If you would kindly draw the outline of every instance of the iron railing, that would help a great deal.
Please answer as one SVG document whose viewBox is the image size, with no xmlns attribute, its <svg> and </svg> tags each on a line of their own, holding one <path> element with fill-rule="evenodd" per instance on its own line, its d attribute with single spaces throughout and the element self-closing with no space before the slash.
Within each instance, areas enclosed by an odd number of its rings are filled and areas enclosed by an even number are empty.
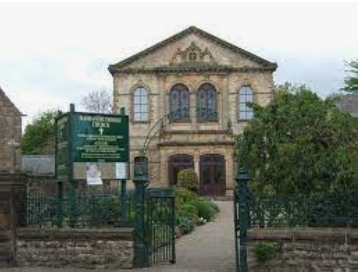
<svg viewBox="0 0 359 276">
<path fill-rule="evenodd" d="M 73 197 L 69 196 L 59 197 L 57 194 L 51 195 L 39 193 L 29 193 L 21 195 L 20 202 L 20 225 L 25 226 L 56 227 L 70 226 L 74 227 L 125 226 L 133 225 L 135 217 L 134 203 L 132 191 L 128 191 L 125 198 L 125 202 L 121 202 L 122 198 L 118 194 L 106 193 L 80 193 Z"/>
<path fill-rule="evenodd" d="M 234 191 L 234 212 L 236 263 L 237 271 L 248 271 L 247 260 L 247 248 L 248 230 L 252 228 L 276 228 L 281 227 L 285 228 L 306 227 L 343 227 L 358 228 L 358 200 L 357 193 L 341 193 L 309 194 L 263 197 L 256 197 L 250 190 L 248 184 L 249 178 L 245 170 L 241 169 L 238 174 Z"/>
<path fill-rule="evenodd" d="M 249 228 L 280 227 L 358 227 L 358 199 L 357 195 L 345 194 L 337 194 L 319 194 L 307 195 L 285 196 L 275 196 L 268 198 L 251 198 L 247 200 L 249 215 Z"/>
</svg>

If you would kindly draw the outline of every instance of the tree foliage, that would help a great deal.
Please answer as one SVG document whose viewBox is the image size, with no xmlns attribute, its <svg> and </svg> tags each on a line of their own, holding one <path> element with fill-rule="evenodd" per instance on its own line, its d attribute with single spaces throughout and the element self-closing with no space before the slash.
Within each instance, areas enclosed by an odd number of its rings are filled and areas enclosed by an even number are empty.
<svg viewBox="0 0 359 276">
<path fill-rule="evenodd" d="M 344 81 L 345 85 L 342 89 L 343 91 L 354 94 L 358 94 L 358 60 L 354 60 L 348 63 L 347 61 L 346 66 L 350 68 L 349 69 L 345 71 L 350 74 L 346 77 Z"/>
<path fill-rule="evenodd" d="M 262 196 L 292 194 L 303 194 L 319 192 L 352 191 L 357 191 L 357 131 L 357 119 L 348 114 L 341 113 L 334 105 L 332 100 L 322 100 L 306 86 L 295 86 L 288 83 L 277 87 L 274 99 L 268 106 L 264 107 L 253 104 L 255 117 L 238 137 L 237 144 L 237 152 L 240 165 L 248 169 L 251 179 L 250 186 L 255 193 Z"/>
<path fill-rule="evenodd" d="M 26 126 L 24 134 L 21 139 L 21 148 L 22 154 L 26 154 L 33 155 L 54 153 L 55 133 L 55 119 L 59 112 L 60 111 L 54 110 L 49 110 L 39 114 L 33 121 Z"/>
<path fill-rule="evenodd" d="M 101 90 L 103 91 L 94 91 L 83 97 L 82 101 L 82 105 L 84 106 L 87 111 L 98 113 L 111 113 L 113 104 L 112 103 L 112 96 L 107 91 Z"/>
</svg>

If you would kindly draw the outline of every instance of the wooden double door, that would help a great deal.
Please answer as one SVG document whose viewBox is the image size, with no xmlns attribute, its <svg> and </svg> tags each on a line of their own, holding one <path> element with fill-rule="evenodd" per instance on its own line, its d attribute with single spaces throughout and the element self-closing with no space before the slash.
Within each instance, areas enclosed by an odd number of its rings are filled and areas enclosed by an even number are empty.
<svg viewBox="0 0 359 276">
<path fill-rule="evenodd" d="M 208 196 L 218 196 L 225 195 L 226 185 L 226 177 L 225 179 L 226 171 L 225 160 L 222 155 L 214 154 L 209 154 L 200 156 L 199 165 L 199 190 L 200 194 Z M 190 168 L 194 170 L 194 161 L 193 156 L 185 154 L 179 154 L 170 157 L 168 166 L 169 170 L 169 179 L 170 185 L 177 185 L 177 180 L 178 174 L 181 170 Z"/>
<path fill-rule="evenodd" d="M 225 160 L 222 155 L 214 154 L 209 154 L 200 156 L 200 164 L 199 168 L 200 170 L 199 174 L 200 180 L 200 185 L 199 190 L 201 195 L 220 196 L 225 195 L 226 189 L 226 177 L 225 179 L 226 171 Z"/>
</svg>

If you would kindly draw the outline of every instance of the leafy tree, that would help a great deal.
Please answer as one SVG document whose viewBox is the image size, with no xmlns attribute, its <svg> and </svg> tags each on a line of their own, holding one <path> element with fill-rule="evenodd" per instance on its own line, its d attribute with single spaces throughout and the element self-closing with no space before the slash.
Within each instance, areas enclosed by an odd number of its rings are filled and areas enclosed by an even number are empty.
<svg viewBox="0 0 359 276">
<path fill-rule="evenodd" d="M 39 154 L 54 154 L 55 130 L 55 119 L 59 112 L 60 111 L 54 110 L 49 110 L 39 114 L 33 121 L 26 126 L 24 134 L 21 139 L 21 148 L 22 154 L 38 155 Z"/>
<path fill-rule="evenodd" d="M 91 92 L 82 99 L 82 104 L 85 108 L 88 111 L 98 113 L 111 113 L 113 104 L 112 103 L 112 97 L 107 91 L 101 90 L 103 91 L 95 91 Z"/>
<path fill-rule="evenodd" d="M 240 165 L 248 169 L 251 179 L 250 186 L 257 195 L 267 196 L 275 194 L 305 194 L 319 192 L 331 192 L 336 191 L 357 192 L 357 131 L 357 119 L 348 114 L 341 113 L 334 105 L 332 100 L 322 100 L 306 86 L 295 86 L 287 83 L 278 87 L 273 101 L 265 107 L 253 104 L 255 117 L 238 137 L 237 144 L 237 153 Z"/>
<path fill-rule="evenodd" d="M 354 94 L 358 94 L 358 60 L 355 60 L 348 63 L 347 61 L 345 65 L 351 69 L 345 71 L 349 73 L 349 74 L 345 79 L 344 81 L 345 85 L 341 90 L 346 92 Z"/>
</svg>

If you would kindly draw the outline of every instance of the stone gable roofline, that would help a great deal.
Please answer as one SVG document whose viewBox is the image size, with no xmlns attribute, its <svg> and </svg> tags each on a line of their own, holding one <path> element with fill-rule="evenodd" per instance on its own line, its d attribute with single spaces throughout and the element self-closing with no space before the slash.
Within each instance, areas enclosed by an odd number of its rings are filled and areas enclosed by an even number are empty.
<svg viewBox="0 0 359 276">
<path fill-rule="evenodd" d="M 113 73 L 131 74 L 138 73 L 143 74 L 160 73 L 164 74 L 169 73 L 199 73 L 197 72 L 206 73 L 220 73 L 243 72 L 263 72 L 268 71 L 272 72 L 274 69 L 271 67 L 255 68 L 257 67 L 246 67 L 236 68 L 228 66 L 188 66 L 166 66 L 168 67 L 144 68 L 133 68 L 115 69 Z"/>
<path fill-rule="evenodd" d="M 3 98 L 8 105 L 17 113 L 21 116 L 25 116 L 20 111 L 10 99 L 5 93 L 2 89 L 0 86 L 0 98 Z"/>
<path fill-rule="evenodd" d="M 121 71 L 121 68 L 157 50 L 190 34 L 196 34 L 214 42 L 221 46 L 231 50 L 234 52 L 239 53 L 251 60 L 259 63 L 270 69 L 272 71 L 276 70 L 277 64 L 268 61 L 262 58 L 243 49 L 236 46 L 217 37 L 198 28 L 194 26 L 191 26 L 183 31 L 172 36 L 144 50 L 118 63 L 109 66 L 108 69 L 111 74 Z"/>
</svg>

